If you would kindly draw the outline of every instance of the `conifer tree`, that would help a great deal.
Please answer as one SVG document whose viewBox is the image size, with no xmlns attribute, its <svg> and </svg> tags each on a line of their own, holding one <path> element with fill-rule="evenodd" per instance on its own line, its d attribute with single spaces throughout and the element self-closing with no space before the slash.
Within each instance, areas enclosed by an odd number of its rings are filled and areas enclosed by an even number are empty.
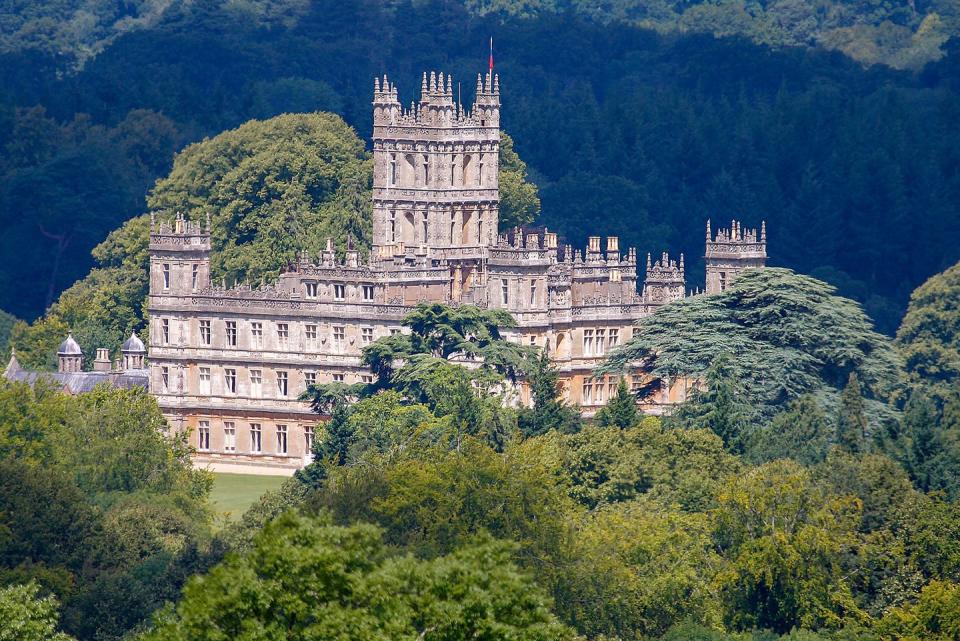
<svg viewBox="0 0 960 641">
<path fill-rule="evenodd" d="M 857 454 L 866 451 L 867 421 L 864 402 L 858 378 L 855 372 L 851 372 L 846 386 L 841 394 L 836 441 L 840 447 L 852 454 Z"/>
<path fill-rule="evenodd" d="M 558 373 L 544 352 L 534 362 L 528 377 L 534 407 L 522 410 L 518 418 L 520 428 L 525 437 L 537 436 L 553 429 L 570 434 L 580 430 L 580 416 L 577 410 L 566 405 L 560 398 Z"/>
<path fill-rule="evenodd" d="M 627 386 L 625 378 L 621 377 L 618 386 L 616 395 L 609 400 L 607 405 L 598 412 L 596 419 L 597 424 L 603 427 L 609 427 L 614 426 L 625 429 L 636 424 L 638 417 L 635 398 Z"/>
</svg>

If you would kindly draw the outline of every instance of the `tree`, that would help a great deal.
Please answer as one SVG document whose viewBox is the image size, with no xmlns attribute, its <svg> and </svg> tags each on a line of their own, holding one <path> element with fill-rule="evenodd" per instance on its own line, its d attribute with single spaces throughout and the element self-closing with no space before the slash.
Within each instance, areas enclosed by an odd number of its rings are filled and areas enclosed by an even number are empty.
<svg viewBox="0 0 960 641">
<path fill-rule="evenodd" d="M 53 596 L 39 597 L 39 588 L 34 582 L 23 585 L 16 585 L 0 588 L 0 641 L 72 641 L 71 637 L 64 633 L 57 631 L 58 609 L 58 602 Z"/>
<path fill-rule="evenodd" d="M 939 274 L 934 275 L 912 293 L 908 309 L 897 332 L 897 343 L 903 354 L 907 369 L 914 379 L 943 393 L 955 385 L 960 378 L 960 311 L 955 302 L 960 293 L 960 263 Z"/>
<path fill-rule="evenodd" d="M 618 385 L 617 392 L 597 414 L 595 418 L 597 424 L 604 427 L 615 426 L 622 429 L 634 425 L 637 421 L 639 416 L 636 406 L 636 399 L 627 386 L 625 378 L 621 377 Z"/>
<path fill-rule="evenodd" d="M 514 149 L 514 141 L 503 131 L 500 136 L 498 181 L 500 193 L 499 224 L 501 230 L 531 224 L 539 214 L 541 205 L 536 185 L 528 181 L 526 164 L 520 158 Z"/>
<path fill-rule="evenodd" d="M 859 381 L 855 373 L 851 372 L 848 382 L 841 395 L 837 425 L 836 444 L 848 452 L 854 454 L 864 452 L 867 448 L 867 419 Z"/>
<path fill-rule="evenodd" d="M 561 398 L 559 374 L 550 361 L 546 353 L 542 353 L 535 359 L 527 377 L 530 388 L 533 404 L 532 408 L 523 408 L 518 417 L 518 423 L 521 431 L 525 437 L 537 436 L 553 430 L 568 433 L 579 431 L 581 420 L 578 409 L 566 405 Z"/>
<path fill-rule="evenodd" d="M 950 641 L 960 636 L 960 586 L 950 581 L 933 581 L 923 588 L 916 603 L 908 606 L 894 608 L 879 621 L 876 626 L 882 637 L 906 641 L 921 639 L 925 641 Z"/>
<path fill-rule="evenodd" d="M 392 556 L 383 544 L 380 530 L 367 524 L 336 528 L 319 520 L 287 513 L 264 527 L 248 553 L 232 556 L 208 573 L 190 580 L 178 605 L 155 618 L 153 629 L 140 637 L 144 641 L 199 641 L 228 638 L 240 641 L 269 638 L 294 641 L 319 638 L 388 641 L 401 638 L 447 641 L 474 639 L 537 641 L 573 639 L 575 635 L 549 612 L 547 595 L 510 561 L 510 546 L 484 539 L 427 562 L 410 556 Z"/>
<path fill-rule="evenodd" d="M 718 356 L 705 373 L 703 387 L 695 390 L 691 399 L 679 407 L 669 419 L 682 427 L 711 430 L 721 438 L 728 449 L 735 452 L 742 452 L 744 445 L 744 441 L 750 423 L 751 413 L 737 385 L 739 376 L 729 355 L 725 353 Z"/>
<path fill-rule="evenodd" d="M 791 458 L 800 463 L 808 466 L 821 462 L 827 455 L 828 447 L 835 430 L 814 397 L 806 395 L 790 403 L 784 411 L 774 416 L 768 425 L 755 430 L 749 436 L 745 454 L 751 460 L 757 463 L 763 463 L 782 458 Z"/>
<path fill-rule="evenodd" d="M 872 422 L 891 421 L 896 414 L 885 403 L 900 385 L 902 363 L 889 340 L 872 330 L 870 321 L 855 302 L 835 295 L 835 288 L 825 283 L 778 267 L 744 272 L 724 292 L 710 296 L 689 297 L 663 307 L 638 323 L 634 339 L 611 355 L 597 373 L 622 373 L 630 363 L 642 363 L 654 376 L 702 378 L 722 353 L 728 355 L 729 368 L 736 373 L 738 398 L 753 410 L 754 418 L 769 419 L 785 403 L 809 393 L 831 400 L 836 399 L 852 372 L 856 372 L 866 399 Z"/>
</svg>

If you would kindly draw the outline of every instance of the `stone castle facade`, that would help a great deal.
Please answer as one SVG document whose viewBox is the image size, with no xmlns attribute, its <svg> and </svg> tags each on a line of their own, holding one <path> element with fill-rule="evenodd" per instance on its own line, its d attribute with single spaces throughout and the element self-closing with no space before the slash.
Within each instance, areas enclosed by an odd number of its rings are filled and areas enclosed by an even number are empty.
<svg viewBox="0 0 960 641">
<path fill-rule="evenodd" d="M 367 260 L 353 247 L 338 258 L 330 240 L 319 258 L 303 255 L 273 283 L 257 288 L 215 286 L 210 278 L 210 227 L 179 216 L 152 225 L 150 238 L 149 385 L 174 429 L 188 431 L 199 463 L 237 471 L 292 471 L 308 461 L 319 418 L 298 397 L 311 383 L 372 381 L 372 376 L 361 364 L 361 349 L 379 338 L 400 331 L 402 318 L 420 301 L 505 309 L 513 315 L 519 327 L 504 333 L 509 339 L 543 348 L 560 371 L 565 397 L 589 414 L 607 401 L 619 381 L 593 378 L 592 371 L 606 353 L 630 339 L 633 322 L 686 295 L 684 259 L 646 258 L 644 284 L 639 288 L 636 249 L 621 251 L 617 237 L 591 237 L 584 252 L 559 244 L 557 234 L 547 231 L 498 233 L 500 90 L 496 75 L 479 76 L 472 110 L 454 103 L 451 77 L 433 73 L 423 76 L 420 102 L 404 110 L 388 77 L 374 82 L 373 119 L 373 244 Z M 712 236 L 707 222 L 707 292 L 720 291 L 743 269 L 762 266 L 766 257 L 766 230 L 741 230 L 738 222 Z M 665 384 L 647 403 L 647 410 L 683 399 L 682 384 Z M 639 372 L 632 380 L 639 387 L 647 382 Z"/>
</svg>

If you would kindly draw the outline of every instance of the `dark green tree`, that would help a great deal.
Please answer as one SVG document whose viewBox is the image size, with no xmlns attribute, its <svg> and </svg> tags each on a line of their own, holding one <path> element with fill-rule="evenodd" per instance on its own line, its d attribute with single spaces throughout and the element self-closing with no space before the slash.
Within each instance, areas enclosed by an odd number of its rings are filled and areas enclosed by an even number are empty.
<svg viewBox="0 0 960 641">
<path fill-rule="evenodd" d="M 752 412 L 738 387 L 739 374 L 733 361 L 728 354 L 720 354 L 705 372 L 703 385 L 694 391 L 692 398 L 678 408 L 670 418 L 670 422 L 686 428 L 703 429 L 711 430 L 723 440 L 725 447 L 734 452 L 742 452 L 744 445 L 744 440 L 751 423 Z"/>
<path fill-rule="evenodd" d="M 848 382 L 840 397 L 840 403 L 837 421 L 836 436 L 836 442 L 839 447 L 852 454 L 856 454 L 864 452 L 868 449 L 867 432 L 868 425 L 862 393 L 857 375 L 851 371 Z"/>
<path fill-rule="evenodd" d="M 554 430 L 565 433 L 579 432 L 581 421 L 579 410 L 565 404 L 562 399 L 559 384 L 559 374 L 550 362 L 549 358 L 545 353 L 541 353 L 534 362 L 528 374 L 527 380 L 529 384 L 533 404 L 531 408 L 523 408 L 518 417 L 518 423 L 521 431 L 525 437 L 536 436 Z"/>
<path fill-rule="evenodd" d="M 638 421 L 639 415 L 636 405 L 636 398 L 630 390 L 624 377 L 621 377 L 617 388 L 617 392 L 597 414 L 594 420 L 602 427 L 614 426 L 623 429 L 633 426 Z"/>
<path fill-rule="evenodd" d="M 768 424 L 755 428 L 749 436 L 745 454 L 751 460 L 757 463 L 763 463 L 782 458 L 790 458 L 804 465 L 813 465 L 822 461 L 827 455 L 828 447 L 833 435 L 833 426 L 813 396 L 805 395 L 789 404 L 785 410 L 775 416 Z"/>
</svg>

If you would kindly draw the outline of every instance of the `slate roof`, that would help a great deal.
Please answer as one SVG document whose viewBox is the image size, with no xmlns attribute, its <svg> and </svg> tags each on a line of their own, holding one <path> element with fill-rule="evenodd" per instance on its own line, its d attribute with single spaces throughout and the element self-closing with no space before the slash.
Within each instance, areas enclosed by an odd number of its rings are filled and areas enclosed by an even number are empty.
<svg viewBox="0 0 960 641">
<path fill-rule="evenodd" d="M 149 377 L 147 369 L 103 372 L 90 371 L 61 373 L 57 372 L 38 372 L 21 369 L 14 354 L 2 376 L 8 380 L 23 382 L 33 385 L 38 381 L 43 380 L 62 388 L 65 393 L 76 394 L 92 391 L 97 384 L 105 383 L 117 388 L 130 389 L 136 387 L 142 387 L 148 389 Z"/>
</svg>

